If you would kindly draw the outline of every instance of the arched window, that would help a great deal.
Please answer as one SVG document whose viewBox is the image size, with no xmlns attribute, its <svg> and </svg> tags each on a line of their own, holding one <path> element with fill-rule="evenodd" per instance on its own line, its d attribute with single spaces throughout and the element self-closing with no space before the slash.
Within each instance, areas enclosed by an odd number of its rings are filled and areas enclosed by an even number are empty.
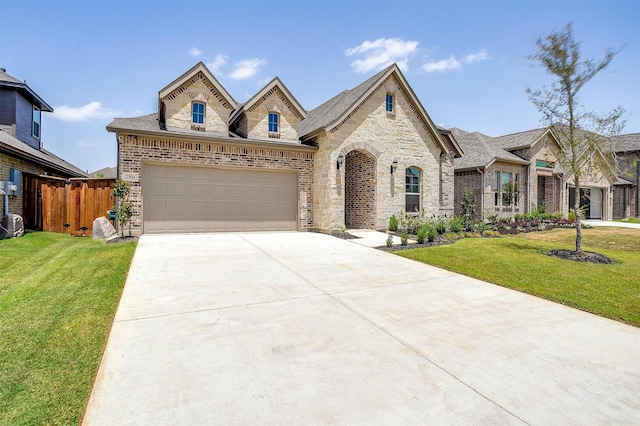
<svg viewBox="0 0 640 426">
<path fill-rule="evenodd" d="M 268 131 L 271 133 L 278 133 L 279 131 L 279 114 L 272 112 L 270 112 L 268 118 Z"/>
<path fill-rule="evenodd" d="M 194 102 L 192 105 L 192 123 L 195 124 L 204 124 L 205 114 L 205 104 L 198 102 Z"/>
<path fill-rule="evenodd" d="M 405 178 L 405 212 L 420 212 L 420 170 L 415 167 L 410 167 L 406 169 Z"/>
</svg>

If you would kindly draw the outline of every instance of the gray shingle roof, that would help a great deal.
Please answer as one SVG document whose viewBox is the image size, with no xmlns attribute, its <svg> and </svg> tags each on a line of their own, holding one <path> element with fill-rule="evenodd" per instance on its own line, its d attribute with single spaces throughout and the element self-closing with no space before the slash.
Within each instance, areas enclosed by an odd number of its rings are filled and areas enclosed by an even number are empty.
<svg viewBox="0 0 640 426">
<path fill-rule="evenodd" d="M 529 148 L 548 131 L 548 128 L 540 128 L 516 133 L 492 138 L 494 144 L 502 148 L 511 150 L 517 148 Z"/>
<path fill-rule="evenodd" d="M 640 133 L 633 133 L 631 134 L 620 135 L 612 138 L 615 151 L 619 152 L 640 151 Z"/>
<path fill-rule="evenodd" d="M 52 153 L 44 149 L 38 150 L 12 136 L 8 133 L 0 129 L 0 150 L 4 151 L 13 156 L 20 157 L 54 170 L 64 175 L 71 177 L 87 177 L 86 173 L 72 164 L 64 160 Z"/>
<path fill-rule="evenodd" d="M 49 112 L 53 112 L 53 108 L 49 105 L 27 85 L 25 81 L 22 81 L 10 75 L 4 70 L 0 69 L 0 87 L 8 87 L 22 92 L 27 95 L 27 99 L 28 98 L 43 111 Z"/>
<path fill-rule="evenodd" d="M 496 138 L 485 135 L 478 132 L 470 133 L 454 127 L 451 131 L 458 142 L 464 154 L 463 156 L 454 160 L 454 170 L 482 168 L 480 167 L 485 167 L 495 160 L 523 164 L 528 164 L 529 162 L 501 147 Z"/>
<path fill-rule="evenodd" d="M 362 96 L 378 84 L 380 80 L 395 64 L 389 66 L 354 88 L 350 90 L 346 90 L 327 101 L 314 109 L 307 114 L 307 118 L 300 123 L 300 135 L 303 137 L 317 130 L 324 128 L 333 123 L 342 115 L 347 111 L 354 107 L 356 103 L 360 100 Z"/>
</svg>

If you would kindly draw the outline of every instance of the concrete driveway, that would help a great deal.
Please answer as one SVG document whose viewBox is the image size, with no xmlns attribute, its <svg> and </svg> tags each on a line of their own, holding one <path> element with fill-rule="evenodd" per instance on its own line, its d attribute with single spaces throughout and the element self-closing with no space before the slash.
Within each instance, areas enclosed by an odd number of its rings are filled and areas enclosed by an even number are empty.
<svg viewBox="0 0 640 426">
<path fill-rule="evenodd" d="M 150 235 L 141 236 L 84 420 L 85 425 L 170 425 L 345 424 L 354 425 L 449 424 L 500 425 L 523 424 L 640 424 L 640 329 L 419 263 L 345 240 L 314 233 L 240 233 L 236 234 Z"/>
</svg>

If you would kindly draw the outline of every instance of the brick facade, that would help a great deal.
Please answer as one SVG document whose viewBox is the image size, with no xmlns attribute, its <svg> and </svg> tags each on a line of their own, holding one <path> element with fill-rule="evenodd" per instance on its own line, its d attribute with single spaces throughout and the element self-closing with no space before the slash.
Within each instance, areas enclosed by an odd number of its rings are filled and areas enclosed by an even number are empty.
<svg viewBox="0 0 640 426">
<path fill-rule="evenodd" d="M 375 227 L 375 204 L 376 200 L 375 187 L 375 174 L 376 166 L 374 157 L 363 152 L 355 150 L 348 153 L 345 159 L 345 226 L 349 228 L 370 229 Z"/>
<path fill-rule="evenodd" d="M 24 174 L 26 173 L 36 175 L 44 174 L 48 171 L 43 167 L 34 163 L 0 153 L 0 181 L 4 181 L 9 180 L 10 172 L 11 167 L 21 172 L 20 193 L 16 196 L 8 196 L 8 209 L 10 214 L 16 214 L 23 215 L 24 180 Z"/>
<path fill-rule="evenodd" d="M 313 228 L 313 180 L 314 152 L 307 147 L 299 146 L 299 148 L 265 147 L 235 144 L 229 141 L 198 141 L 186 139 L 178 139 L 147 137 L 132 135 L 120 135 L 118 143 L 119 155 L 119 176 L 128 173 L 136 173 L 140 179 L 131 183 L 132 189 L 130 197 L 134 204 L 135 213 L 131 221 L 133 235 L 139 235 L 142 231 L 142 194 L 141 185 L 144 180 L 142 169 L 142 162 L 167 163 L 186 165 L 193 164 L 219 167 L 248 168 L 263 168 L 297 172 L 299 193 L 298 204 L 298 229 L 307 230 Z"/>
<path fill-rule="evenodd" d="M 640 210 L 639 206 L 640 194 L 640 151 L 633 151 L 617 154 L 617 163 L 616 172 L 619 177 L 632 183 L 632 186 L 616 186 L 614 192 L 614 208 L 613 217 L 617 218 L 640 217 Z"/>
<path fill-rule="evenodd" d="M 455 173 L 454 206 L 454 214 L 458 216 L 462 215 L 462 207 L 465 190 L 473 194 L 475 198 L 476 211 L 479 216 L 482 212 L 482 189 L 483 175 L 477 171 L 465 171 Z"/>
</svg>

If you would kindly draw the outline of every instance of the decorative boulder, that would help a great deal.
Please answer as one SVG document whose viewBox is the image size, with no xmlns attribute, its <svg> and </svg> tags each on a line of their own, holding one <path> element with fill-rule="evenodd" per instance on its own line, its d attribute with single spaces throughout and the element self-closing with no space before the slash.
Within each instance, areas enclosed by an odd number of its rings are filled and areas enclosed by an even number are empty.
<svg viewBox="0 0 640 426">
<path fill-rule="evenodd" d="M 2 224 L 0 228 L 0 239 L 12 238 L 17 237 L 24 235 L 24 226 L 23 219 L 20 215 L 14 214 L 7 214 L 2 220 Z"/>
<path fill-rule="evenodd" d="M 92 229 L 93 239 L 107 239 L 116 235 L 116 230 L 106 217 L 100 217 L 94 220 Z"/>
</svg>

